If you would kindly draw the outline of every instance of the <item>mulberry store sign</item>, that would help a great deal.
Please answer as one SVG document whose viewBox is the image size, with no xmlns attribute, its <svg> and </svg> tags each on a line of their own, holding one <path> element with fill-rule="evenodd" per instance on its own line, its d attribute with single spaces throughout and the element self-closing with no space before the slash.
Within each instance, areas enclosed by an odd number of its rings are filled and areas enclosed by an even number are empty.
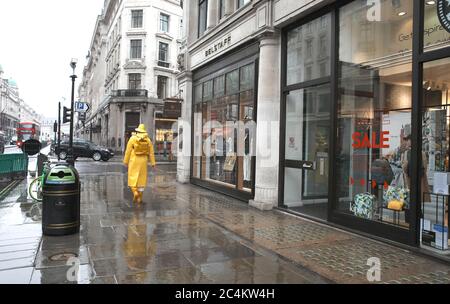
<svg viewBox="0 0 450 304">
<path fill-rule="evenodd" d="M 438 0 L 437 3 L 438 17 L 441 24 L 450 34 L 450 0 Z"/>
</svg>

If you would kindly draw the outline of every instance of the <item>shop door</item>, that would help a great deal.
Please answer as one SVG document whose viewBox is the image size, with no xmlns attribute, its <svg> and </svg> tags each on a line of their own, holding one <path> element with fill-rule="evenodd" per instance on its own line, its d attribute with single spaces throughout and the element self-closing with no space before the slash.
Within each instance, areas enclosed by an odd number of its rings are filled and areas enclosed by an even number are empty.
<svg viewBox="0 0 450 304">
<path fill-rule="evenodd" d="M 326 84 L 290 92 L 286 97 L 286 135 L 285 158 L 285 178 L 284 205 L 293 211 L 321 219 L 327 219 L 328 205 L 329 140 L 331 127 L 330 122 L 330 84 Z"/>
<path fill-rule="evenodd" d="M 125 118 L 125 132 L 124 136 L 125 140 L 125 146 L 126 146 L 132 134 L 139 125 L 140 123 L 140 113 L 136 112 L 127 112 Z"/>
</svg>

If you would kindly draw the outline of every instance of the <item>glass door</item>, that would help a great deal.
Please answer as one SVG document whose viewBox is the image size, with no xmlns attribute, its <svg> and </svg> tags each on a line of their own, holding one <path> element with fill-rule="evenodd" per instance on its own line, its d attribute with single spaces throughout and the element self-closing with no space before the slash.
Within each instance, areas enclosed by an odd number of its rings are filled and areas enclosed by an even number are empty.
<svg viewBox="0 0 450 304">
<path fill-rule="evenodd" d="M 330 86 L 326 84 L 289 92 L 286 99 L 286 132 L 285 161 L 285 178 L 284 205 L 294 211 L 321 219 L 327 219 L 328 207 L 329 136 L 331 128 L 330 121 Z"/>
<path fill-rule="evenodd" d="M 284 163 L 282 177 L 284 177 L 283 205 L 289 210 L 320 219 L 327 220 L 328 216 L 328 200 L 329 190 L 328 186 L 329 170 L 329 145 L 331 125 L 331 88 L 330 84 L 331 62 L 331 14 L 326 14 L 293 28 L 286 33 L 287 50 L 285 99 L 284 110 L 285 114 L 284 151 Z"/>
</svg>

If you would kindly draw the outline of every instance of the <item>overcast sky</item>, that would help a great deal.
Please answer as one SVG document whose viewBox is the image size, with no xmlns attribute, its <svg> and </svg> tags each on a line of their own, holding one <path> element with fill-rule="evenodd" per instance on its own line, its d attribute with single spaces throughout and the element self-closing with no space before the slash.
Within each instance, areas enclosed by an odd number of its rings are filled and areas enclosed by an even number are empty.
<svg viewBox="0 0 450 304">
<path fill-rule="evenodd" d="M 86 60 L 97 16 L 101 13 L 104 0 L 0 0 L 0 62 L 5 72 L 4 76 L 13 78 L 18 84 L 20 97 L 33 107 L 37 112 L 49 117 L 57 117 L 57 103 L 65 97 L 67 107 L 70 103 L 71 85 L 70 75 L 72 71 L 69 65 L 71 58 L 78 58 L 77 74 L 78 76 L 76 88 L 77 89 Z"/>
</svg>

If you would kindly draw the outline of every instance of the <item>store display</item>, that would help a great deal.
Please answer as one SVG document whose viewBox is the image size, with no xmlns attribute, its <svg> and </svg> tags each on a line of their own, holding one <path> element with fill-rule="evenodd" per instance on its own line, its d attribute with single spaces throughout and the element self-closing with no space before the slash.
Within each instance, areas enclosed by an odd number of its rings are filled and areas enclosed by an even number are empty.
<svg viewBox="0 0 450 304">
<path fill-rule="evenodd" d="M 383 194 L 384 206 L 388 208 L 389 209 L 396 210 L 398 209 L 390 208 L 389 205 L 393 202 L 391 206 L 396 206 L 399 204 L 395 202 L 401 202 L 402 204 L 402 208 L 398 210 L 407 209 L 409 209 L 409 191 L 407 188 L 395 186 L 389 186 L 384 192 Z"/>
<path fill-rule="evenodd" d="M 377 160 L 373 161 L 371 170 L 372 176 L 372 180 L 376 181 L 377 184 L 382 185 L 386 183 L 390 184 L 393 180 L 394 178 L 394 174 L 388 160 L 384 159 L 375 159 Z"/>
<path fill-rule="evenodd" d="M 448 172 L 434 172 L 433 188 L 433 192 L 439 194 L 450 194 L 449 190 L 450 184 L 450 173 Z"/>
<path fill-rule="evenodd" d="M 433 231 L 435 234 L 435 246 L 437 249 L 446 250 L 448 249 L 448 227 L 446 227 L 442 225 L 435 224 L 434 226 L 433 224 Z"/>
<path fill-rule="evenodd" d="M 225 162 L 223 166 L 223 170 L 225 171 L 232 172 L 234 169 L 236 161 L 236 153 L 232 153 L 232 154 L 227 156 Z"/>
<path fill-rule="evenodd" d="M 431 197 L 432 204 L 422 201 L 421 235 L 422 244 L 431 247 L 442 250 L 448 250 L 448 203 L 450 195 L 433 193 L 425 193 Z"/>
<path fill-rule="evenodd" d="M 404 201 L 394 200 L 390 200 L 387 206 L 388 209 L 398 211 L 402 211 L 404 207 Z"/>
<path fill-rule="evenodd" d="M 356 195 L 355 194 L 354 200 L 351 204 L 350 207 L 350 211 L 356 216 L 368 219 L 373 219 L 374 210 L 376 197 L 373 195 L 369 193 L 361 193 Z"/>
</svg>

